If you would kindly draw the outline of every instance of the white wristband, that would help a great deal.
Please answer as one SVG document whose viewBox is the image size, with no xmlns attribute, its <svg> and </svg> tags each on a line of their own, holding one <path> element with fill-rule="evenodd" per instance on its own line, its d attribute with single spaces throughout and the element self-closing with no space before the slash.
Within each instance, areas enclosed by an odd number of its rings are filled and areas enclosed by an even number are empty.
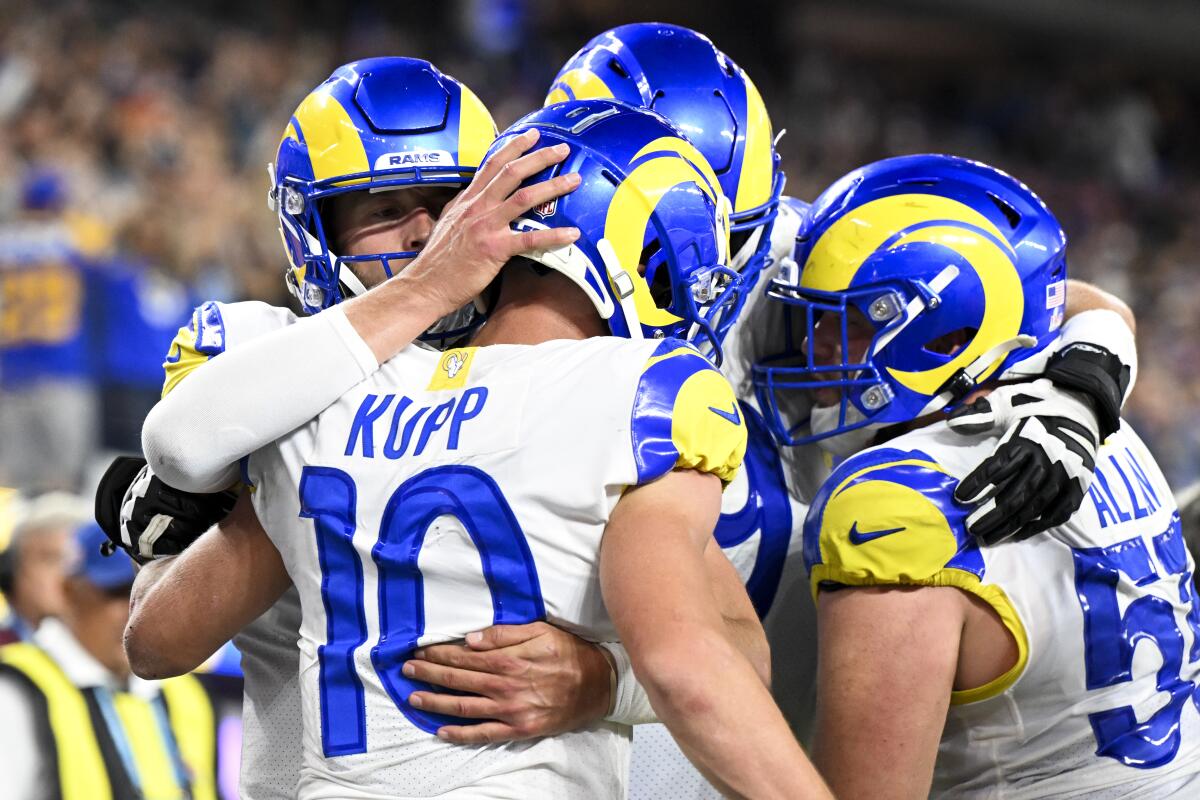
<svg viewBox="0 0 1200 800">
<path fill-rule="evenodd" d="M 658 723 L 659 719 L 651 706 L 648 696 L 634 674 L 631 661 L 623 645 L 615 642 L 602 642 L 598 644 L 609 653 L 616 668 L 616 695 L 613 707 L 609 715 L 605 717 L 605 721 L 628 725 Z"/>
</svg>

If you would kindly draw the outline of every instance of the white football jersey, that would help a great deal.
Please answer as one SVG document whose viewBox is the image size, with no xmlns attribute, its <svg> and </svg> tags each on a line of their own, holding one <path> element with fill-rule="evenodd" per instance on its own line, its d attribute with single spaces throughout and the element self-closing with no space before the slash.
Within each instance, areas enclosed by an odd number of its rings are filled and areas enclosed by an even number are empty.
<svg viewBox="0 0 1200 800">
<path fill-rule="evenodd" d="M 1014 637 L 1020 654 L 1013 668 L 985 686 L 953 693 L 935 770 L 932 796 L 986 798 L 1200 798 L 1200 617 L 1192 582 L 1193 564 L 1182 538 L 1178 510 L 1166 481 L 1148 450 L 1127 424 L 1109 438 L 1098 452 L 1096 477 L 1081 507 L 1066 524 L 1023 541 L 980 548 L 964 529 L 968 509 L 952 499 L 956 483 L 995 449 L 996 436 L 964 438 L 940 422 L 860 453 L 841 464 L 818 494 L 805 525 L 805 553 L 815 593 L 822 584 L 955 586 L 988 602 Z"/>
<path fill-rule="evenodd" d="M 247 470 L 258 515 L 281 554 L 301 599 L 300 679 L 304 716 L 304 756 L 299 795 L 303 798 L 606 798 L 626 795 L 629 728 L 602 722 L 566 735 L 519 743 L 470 747 L 447 744 L 433 735 L 438 727 L 459 721 L 411 707 L 407 697 L 422 686 L 403 676 L 402 665 L 417 646 L 452 641 L 494 623 L 520 624 L 542 618 L 595 642 L 616 639 L 598 587 L 598 548 L 609 515 L 625 488 L 655 479 L 675 467 L 701 469 L 732 480 L 745 448 L 745 428 L 728 382 L 694 349 L 677 341 L 633 341 L 605 337 L 586 340 L 454 349 L 441 354 L 409 347 L 306 425 L 251 456 Z"/>
<path fill-rule="evenodd" d="M 801 532 L 809 501 L 829 472 L 829 458 L 815 446 L 780 450 L 760 414 L 750 370 L 755 361 L 780 349 L 786 323 L 782 304 L 766 298 L 765 290 L 785 260 L 791 260 L 805 203 L 783 197 L 772 231 L 771 249 L 757 284 L 725 339 L 722 371 L 734 386 L 746 422 L 748 438 L 745 465 L 723 496 L 722 513 L 715 534 L 722 548 L 737 569 L 764 624 L 772 652 L 773 694 L 796 734 L 805 741 L 810 733 L 815 706 L 816 645 L 816 614 L 803 563 Z M 687 759 L 663 724 L 647 724 L 634 727 L 630 796 L 634 800 L 697 800 L 722 797 Z"/>
<path fill-rule="evenodd" d="M 239 793 L 244 800 L 291 800 L 295 798 L 302 760 L 298 635 L 300 618 L 299 596 L 292 588 L 263 615 L 237 634 L 233 641 L 242 654 L 243 688 L 243 725 Z M 164 365 L 166 373 L 164 395 L 195 369 L 221 353 L 298 320 L 288 309 L 257 302 L 221 303 L 208 301 L 196 309 L 188 325 L 182 328 L 172 343 Z"/>
</svg>

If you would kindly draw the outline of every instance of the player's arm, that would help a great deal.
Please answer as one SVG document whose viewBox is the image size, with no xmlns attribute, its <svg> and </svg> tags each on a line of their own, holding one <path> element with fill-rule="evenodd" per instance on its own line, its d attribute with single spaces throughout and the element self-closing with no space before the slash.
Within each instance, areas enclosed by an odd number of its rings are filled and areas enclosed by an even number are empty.
<svg viewBox="0 0 1200 800">
<path fill-rule="evenodd" d="M 1069 319 L 1083 312 L 1095 310 L 1108 310 L 1118 315 L 1132 333 L 1136 334 L 1136 318 L 1128 304 L 1115 295 L 1087 282 L 1076 279 L 1068 279 L 1066 289 L 1066 301 L 1065 318 Z"/>
<path fill-rule="evenodd" d="M 817 714 L 812 758 L 837 798 L 899 799 L 928 797 L 939 743 L 952 691 L 964 618 L 962 602 L 967 598 L 957 589 L 949 587 L 852 588 L 821 592 L 818 605 L 819 654 Z"/>
<path fill-rule="evenodd" d="M 717 477 L 681 469 L 625 493 L 612 512 L 601 547 L 600 576 L 605 603 L 654 708 L 690 758 L 727 794 L 759 798 L 828 797 L 828 793 L 773 701 L 763 679 L 765 639 L 759 627 L 755 644 L 747 649 L 747 636 L 732 633 L 729 619 L 744 622 L 739 604 L 729 605 L 732 588 L 714 588 L 714 581 L 725 581 L 729 573 L 719 570 L 714 574 L 707 550 L 715 545 L 712 535 L 720 510 L 720 485 Z"/>
<path fill-rule="evenodd" d="M 1078 509 L 1094 475 L 1094 457 L 1101 443 L 1119 427 L 1121 410 L 1136 380 L 1137 361 L 1132 310 L 1117 297 L 1085 282 L 1068 280 L 1064 299 L 1066 320 L 1058 347 L 1046 352 L 1046 359 L 1032 359 L 1007 377 L 1025 382 L 1001 387 L 990 396 L 958 411 L 951 420 L 951 428 L 969 436 L 992 431 L 1003 433 L 994 453 L 963 479 L 955 497 L 976 507 L 967 522 L 972 533 L 988 544 L 1010 537 L 1024 538 L 1063 523 Z"/>
<path fill-rule="evenodd" d="M 152 561 L 140 570 L 132 592 L 130 615 L 125 634 L 125 648 L 134 673 L 144 678 L 159 679 L 186 673 L 199 666 L 244 627 L 266 611 L 291 585 L 279 554 L 258 521 L 247 492 L 239 500 L 230 516 L 200 537 L 179 556 Z"/>
<path fill-rule="evenodd" d="M 488 721 L 477 724 L 445 726 L 438 731 L 439 737 L 455 743 L 470 744 L 529 739 L 577 730 L 602 718 L 627 725 L 658 721 L 631 669 L 627 652 L 620 643 L 594 644 L 542 621 L 524 625 L 495 625 L 468 636 L 465 644 L 442 644 L 419 649 L 404 667 L 405 676 L 448 689 L 452 692 L 414 692 L 408 701 L 420 708 L 439 713 Z M 716 545 L 706 548 L 705 557 L 729 636 L 749 657 L 765 683 L 769 682 L 770 656 L 761 626 L 735 569 Z"/>
<path fill-rule="evenodd" d="M 536 130 L 511 140 L 482 166 L 470 185 L 448 205 L 424 249 L 405 270 L 371 291 L 319 314 L 260 337 L 208 363 L 175 388 L 149 413 L 143 427 L 142 446 L 154 473 L 170 485 L 190 492 L 220 491 L 236 478 L 236 461 L 307 422 L 408 345 L 437 320 L 469 303 L 488 286 L 505 262 L 523 252 L 570 244 L 579 234 L 573 227 L 514 233 L 509 223 L 532 207 L 573 190 L 578 184 L 578 174 L 561 175 L 530 187 L 518 188 L 523 180 L 562 160 L 567 154 L 565 144 L 521 155 L 536 142 Z"/>
</svg>

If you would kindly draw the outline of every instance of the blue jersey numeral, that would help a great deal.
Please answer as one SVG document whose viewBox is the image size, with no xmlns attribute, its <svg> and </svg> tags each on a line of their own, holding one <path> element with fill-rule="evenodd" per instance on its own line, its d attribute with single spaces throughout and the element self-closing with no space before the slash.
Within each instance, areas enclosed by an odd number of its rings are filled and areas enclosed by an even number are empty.
<svg viewBox="0 0 1200 800">
<path fill-rule="evenodd" d="M 378 569 L 379 640 L 370 653 L 373 667 L 393 702 L 413 724 L 432 734 L 443 725 L 479 722 L 420 711 L 407 703 L 411 692 L 433 688 L 403 676 L 401 669 L 425 631 L 423 578 L 417 563 L 426 532 L 435 518 L 446 515 L 458 518 L 480 554 L 484 578 L 491 596 L 495 624 L 525 624 L 546 616 L 535 564 L 520 526 L 497 484 L 485 473 L 473 467 L 457 465 L 431 468 L 405 481 L 388 499 L 372 557 Z M 366 641 L 362 565 L 351 541 L 356 527 L 356 492 L 353 478 L 339 469 L 306 466 L 300 482 L 301 516 L 314 519 L 322 578 L 321 593 L 327 619 L 327 641 L 318 652 L 323 747 L 326 757 L 366 752 L 366 713 L 362 682 L 353 663 L 353 652 Z"/>
<path fill-rule="evenodd" d="M 751 407 L 742 404 L 742 413 L 747 425 L 748 443 L 744 462 L 748 486 L 748 496 L 743 508 L 736 512 L 720 515 L 714 535 L 722 548 L 729 548 L 745 542 L 756 530 L 761 532 L 754 568 L 745 586 L 760 619 L 767 616 L 779 585 L 792 533 L 792 518 L 788 489 L 778 448 L 761 417 Z"/>
<path fill-rule="evenodd" d="M 1180 719 L 1189 697 L 1200 703 L 1194 683 L 1181 677 L 1184 661 L 1184 637 L 1173 604 L 1159 597 L 1143 593 L 1127 605 L 1122 615 L 1118 603 L 1118 586 L 1122 575 L 1139 587 L 1146 587 L 1160 580 L 1144 539 L 1136 537 L 1105 548 L 1074 548 L 1075 584 L 1084 619 L 1085 676 L 1088 689 L 1097 689 L 1131 681 L 1134 649 L 1142 641 L 1151 641 L 1161 654 L 1162 664 L 1157 673 L 1157 690 L 1168 693 L 1168 702 L 1141 724 L 1131 706 L 1124 706 L 1088 715 L 1097 741 L 1097 753 L 1136 768 L 1154 768 L 1173 761 L 1180 744 Z M 1197 660 L 1200 628 L 1178 514 L 1174 516 L 1167 531 L 1154 538 L 1154 549 L 1162 566 L 1179 579 L 1181 604 L 1188 608 L 1184 622 L 1192 628 L 1193 644 L 1188 662 Z"/>
</svg>

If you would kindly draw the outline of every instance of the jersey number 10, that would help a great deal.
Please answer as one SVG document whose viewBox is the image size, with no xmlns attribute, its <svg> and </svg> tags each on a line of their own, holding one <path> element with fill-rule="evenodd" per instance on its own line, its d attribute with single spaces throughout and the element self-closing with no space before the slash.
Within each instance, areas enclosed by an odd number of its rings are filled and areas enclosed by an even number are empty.
<svg viewBox="0 0 1200 800">
<path fill-rule="evenodd" d="M 401 483 L 385 504 L 379 535 L 370 553 L 378 571 L 379 638 L 370 651 L 371 663 L 388 695 L 409 721 L 431 734 L 444 725 L 480 722 L 421 711 L 407 704 L 411 692 L 432 687 L 404 676 L 401 670 L 425 631 L 423 578 L 417 562 L 427 530 L 437 517 L 448 515 L 459 519 L 480 555 L 483 575 L 491 595 L 495 624 L 526 624 L 546 616 L 535 564 L 520 525 L 496 483 L 485 473 L 471 466 L 456 465 L 430 468 Z M 326 757 L 364 753 L 367 749 L 365 697 L 353 656 L 367 637 L 362 563 L 352 541 L 357 525 L 357 490 L 353 478 L 341 469 L 309 466 L 303 470 L 299 489 L 301 516 L 314 520 L 322 580 L 321 593 L 327 621 L 326 642 L 318 650 L 322 743 Z"/>
</svg>

